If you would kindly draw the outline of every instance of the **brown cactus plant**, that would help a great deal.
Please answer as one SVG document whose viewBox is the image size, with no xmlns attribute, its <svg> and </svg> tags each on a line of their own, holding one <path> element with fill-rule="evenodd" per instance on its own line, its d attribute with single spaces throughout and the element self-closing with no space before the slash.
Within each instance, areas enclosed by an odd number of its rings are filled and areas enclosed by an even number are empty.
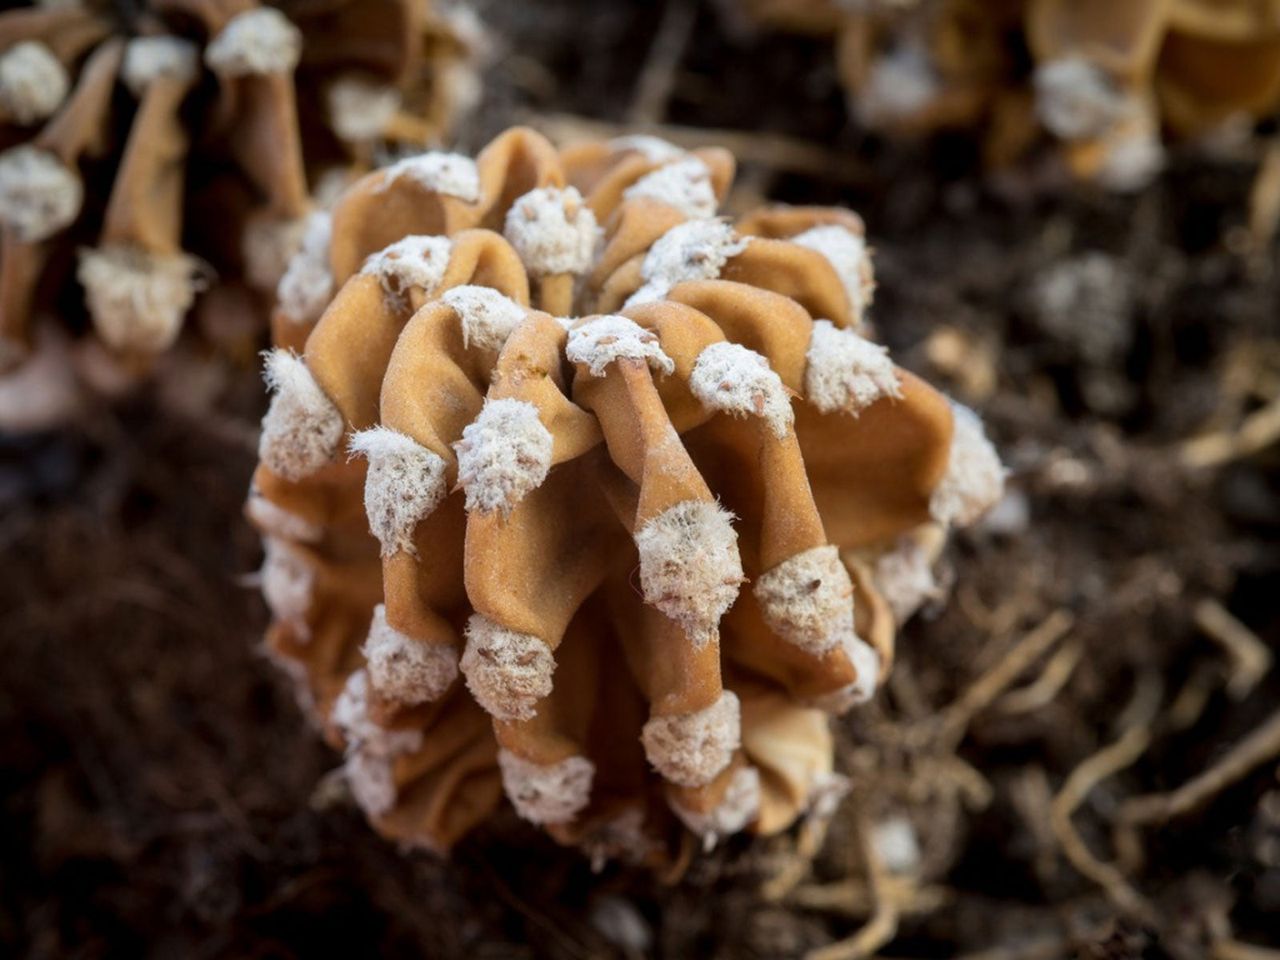
<svg viewBox="0 0 1280 960">
<path fill-rule="evenodd" d="M 813 0 L 797 7 L 750 0 L 737 0 L 741 12 L 765 27 L 837 34 L 841 77 L 854 113 L 869 126 L 905 136 L 956 128 L 980 130 L 989 163 L 1006 168 L 1043 143 L 1056 144 L 1064 168 L 1077 178 L 1122 191 L 1144 185 L 1160 169 L 1163 159 L 1162 133 L 1181 139 L 1201 137 L 1233 121 L 1267 118 L 1280 106 L 1280 5 L 1272 0 L 1139 0 L 1123 4 L 1078 0 L 882 0 L 854 5 Z"/>
<path fill-rule="evenodd" d="M 594 855 L 668 866 L 694 846 L 746 829 L 773 834 L 840 793 L 827 718 L 869 698 L 891 665 L 895 624 L 932 590 L 921 530 L 971 523 L 1000 495 L 1004 474 L 976 418 L 906 371 L 859 331 L 875 285 L 860 219 L 843 209 L 765 208 L 734 223 L 715 216 L 733 177 L 733 157 L 715 147 L 687 153 L 645 136 L 558 150 L 532 131 L 511 129 L 475 159 L 431 153 L 363 178 L 336 204 L 327 243 L 316 242 L 293 266 L 316 283 L 311 309 L 278 317 L 281 346 L 267 360 L 271 399 L 247 513 L 265 537 L 264 591 L 274 616 L 267 649 L 296 679 L 301 700 L 345 757 L 352 792 L 382 833 L 408 843 L 444 851 L 507 797 L 520 815 Z"/>
<path fill-rule="evenodd" d="M 449 79 L 461 52 L 445 25 L 417 0 L 347 0 L 260 5 L 256 0 L 85 0 L 66 4 L 10 7 L 0 14 L 0 367 L 11 373 L 41 347 L 70 363 L 61 344 L 91 329 L 117 366 L 134 372 L 174 343 L 204 288 L 219 281 L 201 304 L 212 314 L 241 314 L 254 298 L 244 287 L 270 294 L 300 240 L 313 203 L 310 183 L 330 168 L 366 162 L 374 146 L 408 142 L 420 149 L 441 132 L 455 86 Z M 42 419 L 42 412 L 1 410 L 5 421 Z"/>
</svg>

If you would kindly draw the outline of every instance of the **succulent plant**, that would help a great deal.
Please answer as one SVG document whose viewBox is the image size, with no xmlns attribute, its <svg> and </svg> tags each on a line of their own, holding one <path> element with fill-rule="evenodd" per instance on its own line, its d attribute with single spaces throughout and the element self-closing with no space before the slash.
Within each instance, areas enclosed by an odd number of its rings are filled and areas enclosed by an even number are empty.
<svg viewBox="0 0 1280 960">
<path fill-rule="evenodd" d="M 264 591 L 274 616 L 267 649 L 295 677 L 303 704 L 344 754 L 352 792 L 382 833 L 441 851 L 494 811 L 504 793 L 521 816 L 593 854 L 668 866 L 694 847 L 744 829 L 773 834 L 840 794 L 827 718 L 869 698 L 892 664 L 894 625 L 933 590 L 922 531 L 972 523 L 1002 492 L 1003 470 L 976 417 L 892 363 L 885 348 L 862 335 L 874 282 L 861 220 L 844 209 L 767 207 L 734 222 L 715 216 L 733 178 L 733 157 L 715 147 L 687 153 L 647 136 L 555 149 L 535 132 L 510 129 L 472 160 L 430 153 L 365 177 L 337 202 L 331 221 L 290 268 L 301 290 L 285 302 L 266 376 L 273 392 L 247 512 L 265 539 Z"/>
<path fill-rule="evenodd" d="M 149 0 L 127 3 L 87 1 L 8 8 L 0 16 L 0 367 L 12 371 L 41 346 L 61 364 L 71 363 L 63 344 L 91 326 L 97 341 L 121 367 L 135 369 L 173 344 L 204 288 L 219 280 L 202 305 L 210 315 L 242 313 L 255 305 L 243 286 L 270 293 L 299 242 L 312 204 L 312 184 L 327 170 L 365 162 L 376 144 L 409 142 L 419 149 L 440 133 L 457 86 L 450 77 L 462 51 L 448 26 L 418 0 L 300 0 L 262 6 L 254 0 Z M 40 410 L 2 413 L 40 420 Z"/>
<path fill-rule="evenodd" d="M 1072 175 L 1119 191 L 1147 184 L 1163 163 L 1162 129 L 1181 139 L 1204 136 L 1237 119 L 1263 119 L 1280 107 L 1280 6 L 1271 0 L 1139 0 L 1124 4 L 1060 0 L 875 0 L 856 4 L 815 0 L 792 6 L 761 0 L 738 0 L 739 11 L 762 26 L 838 35 L 840 72 L 853 111 L 866 125 L 900 134 L 918 134 L 946 128 L 982 129 L 987 160 L 996 168 L 1011 165 L 1045 140 L 1058 144 L 1063 164 Z"/>
</svg>

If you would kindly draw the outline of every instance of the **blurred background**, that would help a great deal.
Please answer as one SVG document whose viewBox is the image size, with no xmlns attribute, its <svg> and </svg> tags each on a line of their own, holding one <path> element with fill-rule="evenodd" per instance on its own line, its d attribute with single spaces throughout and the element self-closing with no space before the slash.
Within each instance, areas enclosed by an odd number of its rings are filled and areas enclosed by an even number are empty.
<svg viewBox="0 0 1280 960">
<path fill-rule="evenodd" d="M 600 872 L 507 813 L 442 862 L 379 840 L 328 772 L 337 765 L 257 649 L 267 616 L 255 585 L 259 538 L 239 520 L 266 398 L 253 357 L 182 357 L 136 396 L 83 409 L 71 428 L 0 438 L 0 797 L 0 952 L 12 957 L 773 957 L 1192 958 L 1280 958 L 1280 682 L 1271 666 L 1280 631 L 1280 296 L 1275 229 L 1280 212 L 1280 141 L 1271 112 L 1280 65 L 1280 17 L 1266 3 L 1189 3 L 1168 39 L 1132 38 L 1103 5 L 823 2 L 819 0 L 483 0 L 467 7 L 472 99 L 447 142 L 469 153 L 510 124 L 530 124 L 558 141 L 652 131 L 682 146 L 723 144 L 740 160 L 730 212 L 767 200 L 846 205 L 865 217 L 879 281 L 870 323 L 898 360 L 981 412 L 1011 474 L 1006 500 L 944 558 L 948 594 L 899 635 L 899 662 L 884 697 L 839 722 L 840 762 L 855 788 L 830 822 L 759 843 L 731 842 L 701 860 L 676 888 L 616 866 Z M 1054 43 L 1092 29 L 1105 47 L 1109 82 L 1064 71 Z M 857 821 L 875 823 L 890 874 L 873 882 L 852 832 Z M 1238 63 L 1241 83 L 1209 100 L 1195 78 L 1226 75 Z M 1233 51 L 1228 22 L 1251 11 L 1247 49 Z"/>
</svg>

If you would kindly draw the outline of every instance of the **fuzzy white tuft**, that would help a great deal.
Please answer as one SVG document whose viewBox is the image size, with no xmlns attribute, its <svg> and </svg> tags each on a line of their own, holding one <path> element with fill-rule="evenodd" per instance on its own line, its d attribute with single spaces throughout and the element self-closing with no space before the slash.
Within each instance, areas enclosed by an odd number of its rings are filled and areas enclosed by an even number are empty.
<svg viewBox="0 0 1280 960">
<path fill-rule="evenodd" d="M 257 7 L 233 17 L 205 48 L 205 63 L 215 72 L 224 77 L 238 77 L 258 74 L 289 73 L 294 70 L 300 57 L 303 41 L 301 32 L 280 11 L 270 7 Z"/>
<path fill-rule="evenodd" d="M 839 715 L 846 712 L 852 707 L 869 701 L 877 688 L 881 666 L 880 656 L 871 646 L 851 631 L 842 640 L 845 651 L 856 672 L 856 679 L 846 686 L 815 698 L 811 705 L 828 713 Z"/>
<path fill-rule="evenodd" d="M 410 706 L 439 699 L 456 680 L 458 673 L 458 655 L 451 646 L 417 640 L 398 631 L 387 622 L 385 604 L 378 604 L 374 610 L 369 632 L 361 651 L 366 659 L 370 682 L 380 695 L 391 701 Z"/>
<path fill-rule="evenodd" d="M 639 553 L 640 579 L 645 600 L 682 625 L 691 642 L 700 647 L 717 636 L 719 620 L 734 602 L 744 578 L 732 515 L 712 501 L 690 500 L 676 504 L 650 520 L 635 533 L 635 542 Z"/>
<path fill-rule="evenodd" d="M 385 427 L 376 427 L 353 434 L 349 442 L 349 452 L 354 456 L 365 456 L 369 464 L 365 482 L 364 499 L 370 530 L 380 542 L 383 557 L 389 557 L 402 550 L 415 555 L 414 532 L 418 524 L 433 512 L 448 492 L 445 477 L 447 466 L 443 458 L 406 435 Z"/>
<path fill-rule="evenodd" d="M 531 274 L 536 277 L 563 274 L 581 274 L 589 270 L 601 232 L 594 214 L 575 187 L 556 188 L 546 187 L 527 192 L 514 202 L 507 214 L 504 227 L 504 236 L 512 245 Z"/>
<path fill-rule="evenodd" d="M 389 730 L 377 724 L 369 714 L 370 682 L 364 669 L 352 673 L 332 709 L 331 720 L 339 729 L 345 741 L 345 772 L 355 800 L 368 815 L 376 817 L 390 812 L 397 799 L 393 765 L 397 757 L 418 750 L 422 744 L 422 733 L 416 730 Z"/>
<path fill-rule="evenodd" d="M 589 803 L 595 769 L 591 761 L 581 756 L 572 756 L 553 764 L 543 765 L 528 761 L 505 749 L 499 749 L 498 762 L 505 792 L 519 816 L 535 824 L 546 825 L 564 824 L 573 820 Z"/>
<path fill-rule="evenodd" d="M 317 210 L 308 215 L 305 220 L 299 248 L 291 258 L 277 286 L 277 299 L 280 311 L 291 323 L 304 324 L 317 320 L 323 312 L 333 293 L 333 276 L 330 270 L 329 259 L 333 216 L 327 211 Z"/>
<path fill-rule="evenodd" d="M 70 82 L 65 68 L 46 45 L 37 41 L 24 41 L 13 46 L 0 55 L 0 110 L 8 121 L 23 125 L 31 125 L 52 116 L 64 101 L 69 90 Z"/>
<path fill-rule="evenodd" d="M 892 874 L 901 876 L 919 874 L 922 862 L 922 854 L 915 828 L 909 819 L 902 815 L 893 815 L 874 824 L 870 833 L 871 847 L 882 864 Z"/>
<path fill-rule="evenodd" d="M 30 145 L 20 145 L 0 154 L 0 223 L 12 230 L 19 240 L 26 242 L 38 242 L 58 233 L 74 221 L 80 212 L 83 199 L 83 184 L 77 173 L 68 167 L 54 154 Z"/>
<path fill-rule="evenodd" d="M 624 191 L 624 200 L 646 199 L 653 200 L 674 208 L 690 218 L 707 218 L 715 215 L 718 204 L 709 167 L 697 157 L 688 156 L 669 163 L 641 178 Z"/>
<path fill-rule="evenodd" d="M 513 331 L 526 317 L 528 310 L 510 298 L 489 287 L 466 285 L 450 289 L 439 298 L 457 313 L 461 324 L 464 345 L 494 352 L 500 351 Z"/>
<path fill-rule="evenodd" d="M 1101 67 L 1083 57 L 1067 57 L 1045 63 L 1036 69 L 1033 81 L 1035 90 L 1037 114 L 1042 124 L 1053 134 L 1067 140 L 1093 139 L 1103 137 L 1136 109 L 1134 100 L 1121 91 Z"/>
<path fill-rule="evenodd" d="M 859 119 L 867 126 L 873 129 L 886 127 L 910 120 L 926 110 L 942 91 L 940 79 L 930 60 L 928 52 L 917 42 L 906 42 L 874 60 L 869 70 L 866 82 L 858 93 L 854 106 Z"/>
<path fill-rule="evenodd" d="M 824 225 L 812 228 L 791 238 L 791 242 L 822 254 L 831 265 L 845 289 L 854 323 L 859 325 L 872 301 L 875 287 L 871 256 L 864 237 L 839 225 Z"/>
<path fill-rule="evenodd" d="M 536 702 L 551 692 L 555 661 L 550 649 L 540 638 L 507 629 L 480 614 L 474 614 L 468 622 L 466 630 L 466 647 L 460 663 L 468 688 L 481 707 L 499 720 L 529 720 L 536 714 Z"/>
<path fill-rule="evenodd" d="M 821 656 L 845 640 L 854 630 L 853 586 L 836 546 L 819 546 L 797 554 L 778 564 L 758 578 L 752 588 L 766 623 L 779 636 L 813 655 Z"/>
<path fill-rule="evenodd" d="M 276 619 L 291 624 L 304 640 L 308 637 L 306 615 L 311 606 L 314 572 L 306 556 L 286 541 L 269 536 L 264 539 L 265 558 L 261 573 L 261 589 L 267 605 Z"/>
<path fill-rule="evenodd" d="M 1165 156 L 1158 130 L 1154 122 L 1149 119 L 1118 132 L 1108 143 L 1102 166 L 1097 175 L 1098 181 L 1104 188 L 1123 193 L 1129 193 L 1142 189 L 1150 183 L 1164 166 Z"/>
<path fill-rule="evenodd" d="M 629 135 L 614 138 L 608 141 L 608 146 L 612 152 L 617 153 L 632 151 L 640 154 L 652 163 L 665 163 L 683 156 L 686 152 L 679 147 L 658 137 L 650 135 Z"/>
<path fill-rule="evenodd" d="M 636 864 L 644 863 L 658 844 L 646 828 L 646 810 L 640 806 L 631 806 L 611 818 L 593 823 L 579 841 L 580 848 L 590 861 L 593 872 L 599 873 L 610 859 L 616 858 L 625 863 Z"/>
<path fill-rule="evenodd" d="M 402 95 L 394 86 L 370 81 L 362 77 L 353 75 L 337 78 L 325 91 L 327 109 L 332 128 L 339 138 L 350 143 L 367 143 L 380 138 L 401 107 Z"/>
<path fill-rule="evenodd" d="M 537 407 L 528 402 L 510 398 L 487 400 L 476 420 L 464 428 L 461 440 L 454 444 L 458 465 L 458 482 L 465 490 L 467 510 L 485 514 L 501 511 L 505 516 L 528 494 L 545 480 L 551 464 L 554 442 L 551 433 L 541 422 Z"/>
<path fill-rule="evenodd" d="M 322 539 L 324 531 L 320 525 L 285 509 L 266 497 L 255 488 L 250 491 L 246 511 L 249 519 L 263 535 L 301 543 L 315 543 Z"/>
<path fill-rule="evenodd" d="M 199 73 L 199 59 L 197 47 L 190 42 L 173 36 L 153 36 L 131 38 L 126 48 L 121 74 L 126 87 L 137 97 L 141 97 L 151 83 L 160 78 L 172 79 L 188 84 L 194 82 Z"/>
<path fill-rule="evenodd" d="M 713 219 L 699 219 L 685 222 L 670 229 L 652 245 L 642 264 L 643 286 L 627 300 L 626 307 L 661 300 L 680 282 L 716 279 L 729 259 L 743 252 L 749 243 L 749 238 L 739 237 L 726 221 Z"/>
<path fill-rule="evenodd" d="M 930 510 L 933 519 L 944 526 L 968 526 L 976 521 L 1003 496 L 1005 472 L 995 449 L 987 438 L 979 417 L 971 409 L 952 401 L 954 428 L 946 473 L 931 495 Z"/>
<path fill-rule="evenodd" d="M 478 168 L 474 160 L 461 154 L 433 151 L 400 160 L 386 168 L 382 177 L 383 190 L 400 179 L 412 180 L 429 191 L 455 197 L 469 203 L 476 203 L 480 198 L 481 187 Z"/>
<path fill-rule="evenodd" d="M 877 588 L 893 613 L 896 622 L 901 625 L 925 603 L 940 598 L 943 590 L 934 575 L 929 553 L 916 538 L 909 535 L 901 538 L 893 548 L 876 559 L 873 570 L 873 578 Z"/>
<path fill-rule="evenodd" d="M 184 254 L 162 256 L 129 247 L 115 246 L 81 252 L 76 276 L 85 289 L 88 308 L 99 336 L 113 350 L 158 353 L 170 347 L 179 335 L 183 321 L 203 283 L 199 260 Z"/>
<path fill-rule="evenodd" d="M 789 392 L 764 356 L 739 344 L 722 341 L 707 346 L 699 355 L 689 378 L 689 387 L 696 398 L 706 407 L 737 417 L 758 416 L 765 420 L 777 438 L 785 437 L 795 421 Z"/>
<path fill-rule="evenodd" d="M 642 731 L 642 739 L 647 759 L 665 779 L 680 786 L 701 787 L 711 782 L 727 767 L 740 744 L 740 702 L 733 692 L 724 690 L 717 702 L 706 708 L 689 714 L 649 718 Z"/>
<path fill-rule="evenodd" d="M 361 272 L 378 278 L 384 290 L 394 296 L 402 296 L 411 288 L 417 288 L 429 295 L 441 281 L 447 268 L 452 249 L 449 237 L 439 236 L 411 235 L 393 243 L 367 258 Z"/>
<path fill-rule="evenodd" d="M 662 350 L 658 336 L 627 318 L 614 315 L 605 315 L 570 329 L 565 355 L 572 362 L 586 365 L 592 377 L 603 377 L 609 364 L 624 359 L 647 362 L 652 370 L 669 375 L 674 371 L 674 361 Z"/>
<path fill-rule="evenodd" d="M 830 818 L 834 813 L 843 799 L 849 794 L 852 785 L 849 777 L 833 772 L 820 772 L 815 775 L 810 785 L 806 799 L 808 815 L 821 820 Z"/>
<path fill-rule="evenodd" d="M 761 797 L 760 777 L 757 768 L 746 766 L 735 771 L 721 803 L 716 807 L 706 812 L 694 812 L 675 802 L 670 803 L 671 808 L 688 829 L 702 840 L 704 853 L 713 850 L 720 839 L 736 834 L 746 828 L 758 815 Z"/>
<path fill-rule="evenodd" d="M 263 421 L 259 447 L 259 459 L 271 470 L 286 480 L 297 481 L 319 470 L 338 456 L 345 427 L 343 416 L 315 380 L 302 359 L 288 351 L 278 349 L 267 354 L 264 375 L 267 385 L 274 394 Z"/>
<path fill-rule="evenodd" d="M 257 216 L 249 219 L 242 236 L 242 251 L 245 264 L 245 275 L 250 285 L 261 291 L 275 291 L 294 257 L 301 249 L 310 222 L 307 216 L 295 218 L 279 218 L 268 216 Z"/>
<path fill-rule="evenodd" d="M 894 365 L 886 348 L 862 337 L 852 330 L 838 328 L 828 320 L 818 320 L 814 322 L 810 344 L 806 355 L 807 363 L 805 378 L 806 399 L 822 413 L 844 412 L 854 415 L 884 397 L 901 398 L 901 389 Z"/>
</svg>

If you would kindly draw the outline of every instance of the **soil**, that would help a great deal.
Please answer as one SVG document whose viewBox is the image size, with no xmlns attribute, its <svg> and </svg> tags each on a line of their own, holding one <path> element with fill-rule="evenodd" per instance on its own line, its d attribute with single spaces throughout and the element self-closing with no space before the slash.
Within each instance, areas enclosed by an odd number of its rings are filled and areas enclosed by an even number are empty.
<svg viewBox="0 0 1280 960">
<path fill-rule="evenodd" d="M 267 617 L 253 583 L 260 547 L 238 515 L 255 458 L 253 430 L 266 400 L 252 366 L 190 355 L 140 398 L 91 411 L 71 431 L 0 441 L 0 804 L 0 954 L 16 957 L 118 957 L 789 958 L 853 935 L 870 917 L 861 835 L 887 823 L 904 827 L 921 849 L 885 957 L 1229 958 L 1239 944 L 1280 947 L 1280 783 L 1274 754 L 1190 810 L 1133 831 L 1114 830 L 1126 799 L 1175 788 L 1219 761 L 1280 703 L 1277 672 L 1250 673 L 1204 626 L 1206 609 L 1225 610 L 1272 651 L 1280 640 L 1280 448 L 1196 466 L 1184 442 L 1209 431 L 1235 431 L 1280 385 L 1280 284 L 1275 245 L 1248 246 L 1249 203 L 1258 158 L 1178 150 L 1157 184 L 1136 196 L 991 187 L 965 137 L 901 146 L 870 139 L 848 121 L 827 41 L 726 32 L 715 3 L 696 7 L 660 122 L 784 135 L 849 159 L 826 172 L 784 173 L 755 162 L 739 172 L 748 189 L 784 201 L 846 204 L 864 215 L 878 258 L 874 324 L 897 358 L 980 410 L 1011 471 L 1011 496 L 991 522 L 951 546 L 945 561 L 951 593 L 902 631 L 895 677 L 877 704 L 840 723 L 841 763 L 856 785 L 820 840 L 818 826 L 766 842 L 736 841 L 702 859 L 676 887 L 612 865 L 601 873 L 507 814 L 464 843 L 449 862 L 402 853 L 373 834 L 327 774 L 336 766 L 256 647 Z M 547 113 L 623 121 L 669 7 L 638 0 L 551 0 L 535 5 L 481 3 L 495 37 L 485 107 L 459 138 L 471 147 L 512 121 Z M 1120 864 L 1121 885 L 1105 889 L 1065 854 L 1050 802 L 1086 758 L 1136 732 L 1146 737 L 1129 762 L 1091 786 L 1071 821 L 1096 859 Z M 1044 621 L 1066 626 L 1063 638 L 1010 678 L 1013 694 L 973 701 L 972 687 Z"/>
</svg>

